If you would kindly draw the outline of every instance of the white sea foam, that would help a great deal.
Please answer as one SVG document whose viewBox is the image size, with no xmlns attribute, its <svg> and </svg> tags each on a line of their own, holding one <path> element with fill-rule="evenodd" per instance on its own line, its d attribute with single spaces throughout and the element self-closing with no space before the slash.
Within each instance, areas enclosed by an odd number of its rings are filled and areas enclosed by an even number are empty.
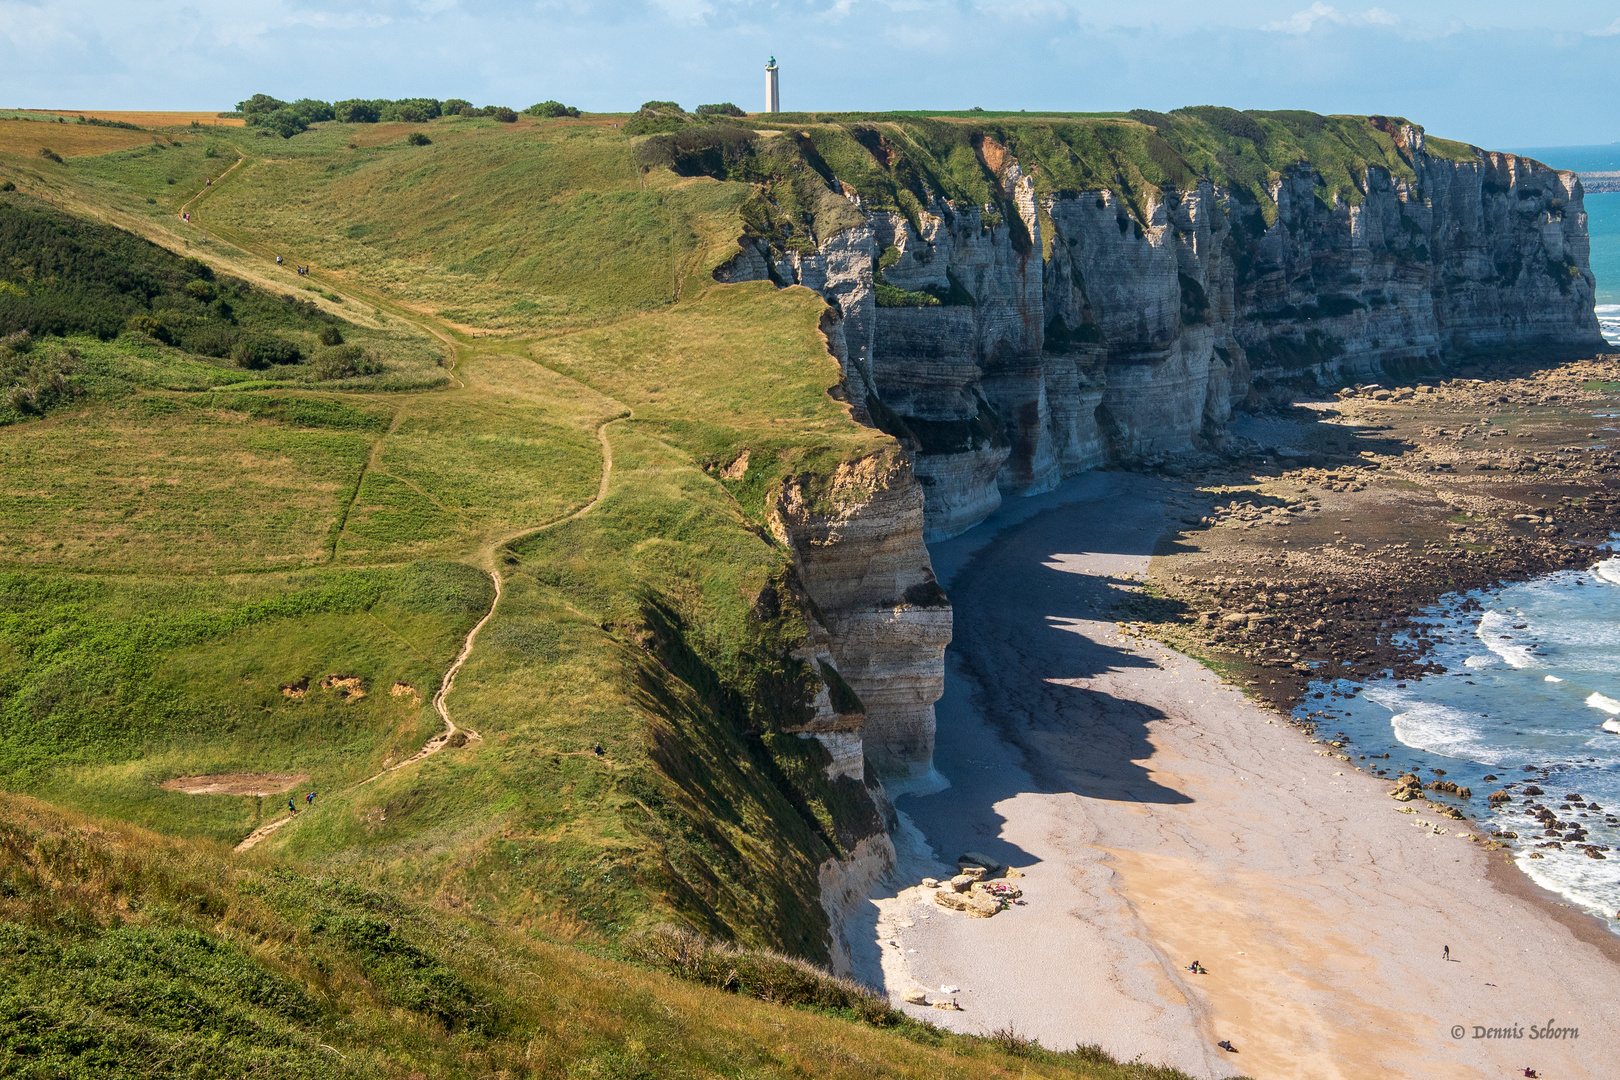
<svg viewBox="0 0 1620 1080">
<path fill-rule="evenodd" d="M 1620 716 L 1620 702 L 1606 696 L 1600 693 L 1594 692 L 1585 699 L 1585 703 L 1589 706 L 1603 711 L 1615 716 Z"/>
<path fill-rule="evenodd" d="M 1481 642 L 1506 663 L 1515 668 L 1525 668 L 1538 666 L 1532 654 L 1533 646 L 1517 643 L 1511 639 L 1503 640 L 1502 631 L 1511 626 L 1508 615 L 1493 610 L 1483 613 L 1476 632 Z M 1472 657 L 1467 662 L 1470 666 L 1474 666 Z"/>
<path fill-rule="evenodd" d="M 1611 304 L 1597 305 L 1595 309 L 1603 336 L 1611 344 L 1620 345 L 1620 305 Z"/>
<path fill-rule="evenodd" d="M 1452 757 L 1463 758 L 1490 765 L 1504 765 L 1516 760 L 1517 749 L 1512 746 L 1493 745 L 1479 726 L 1479 718 L 1474 714 L 1440 704 L 1414 702 L 1403 710 L 1392 715 L 1390 721 L 1394 735 L 1404 746 Z"/>
<path fill-rule="evenodd" d="M 1548 675 L 1544 677 L 1544 682 L 1559 683 L 1564 681 L 1563 679 L 1552 675 Z"/>
<path fill-rule="evenodd" d="M 1477 669 L 1492 666 L 1498 662 L 1498 657 L 1494 654 L 1490 655 L 1475 655 L 1467 657 L 1464 661 L 1465 666 L 1472 669 Z"/>
<path fill-rule="evenodd" d="M 1612 718 L 1603 722 L 1602 729 L 1615 734 L 1620 734 L 1620 719 Z"/>
</svg>

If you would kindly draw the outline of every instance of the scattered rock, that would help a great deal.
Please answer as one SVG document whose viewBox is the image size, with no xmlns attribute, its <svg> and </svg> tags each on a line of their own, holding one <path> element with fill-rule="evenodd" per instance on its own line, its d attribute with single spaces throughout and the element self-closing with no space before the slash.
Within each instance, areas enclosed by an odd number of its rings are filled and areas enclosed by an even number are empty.
<svg viewBox="0 0 1620 1080">
<path fill-rule="evenodd" d="M 1511 802 L 1511 796 L 1504 790 L 1493 791 L 1488 798 L 1488 803 L 1492 808 Z"/>
<path fill-rule="evenodd" d="M 1396 788 L 1389 792 L 1390 796 L 1398 801 L 1406 802 L 1426 799 L 1420 778 L 1410 772 L 1400 775 Z"/>
<path fill-rule="evenodd" d="M 938 879 L 930 877 L 926 877 L 922 879 L 921 884 L 924 888 L 933 889 L 939 888 L 941 884 Z"/>
<path fill-rule="evenodd" d="M 961 911 L 974 918 L 989 918 L 1001 911 L 1001 904 L 982 893 L 946 891 L 942 889 L 934 894 L 935 902 L 940 906 L 953 910 Z"/>
<path fill-rule="evenodd" d="M 905 992 L 901 995 L 904 1002 L 915 1005 L 927 1005 L 928 1001 L 926 992 L 919 989 L 913 989 Z"/>
<path fill-rule="evenodd" d="M 967 877 L 974 881 L 981 881 L 985 879 L 988 874 L 986 867 L 968 864 L 960 867 L 961 872 L 959 876 Z"/>
<path fill-rule="evenodd" d="M 969 891 L 976 880 L 974 877 L 964 874 L 959 874 L 950 879 L 949 884 L 951 890 L 957 893 L 965 893 Z"/>
<path fill-rule="evenodd" d="M 1539 796 L 1544 794 L 1543 790 L 1535 785 L 1528 785 L 1523 790 L 1522 794 L 1529 796 Z"/>
<path fill-rule="evenodd" d="M 994 875 L 1002 869 L 1001 863 L 978 852 L 969 851 L 960 856 L 957 861 L 958 868 L 967 873 L 971 867 L 981 867 L 990 875 Z"/>
</svg>

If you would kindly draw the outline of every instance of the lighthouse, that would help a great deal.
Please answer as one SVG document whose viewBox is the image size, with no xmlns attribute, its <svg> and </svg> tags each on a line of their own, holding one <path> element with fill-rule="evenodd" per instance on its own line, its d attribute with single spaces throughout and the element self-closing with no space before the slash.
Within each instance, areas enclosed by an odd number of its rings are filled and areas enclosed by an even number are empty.
<svg viewBox="0 0 1620 1080">
<path fill-rule="evenodd" d="M 766 67 L 766 102 L 764 112 L 769 113 L 780 112 L 779 99 L 778 66 L 773 55 L 768 60 Z"/>
</svg>

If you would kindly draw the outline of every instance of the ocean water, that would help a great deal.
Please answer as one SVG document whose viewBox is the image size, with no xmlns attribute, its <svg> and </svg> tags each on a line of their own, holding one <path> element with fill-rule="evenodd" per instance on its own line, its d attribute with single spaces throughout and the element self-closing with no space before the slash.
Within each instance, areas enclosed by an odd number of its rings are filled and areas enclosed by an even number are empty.
<svg viewBox="0 0 1620 1080">
<path fill-rule="evenodd" d="M 1431 656 L 1446 672 L 1402 683 L 1389 679 L 1358 683 L 1327 678 L 1313 684 L 1296 717 L 1315 719 L 1320 737 L 1348 736 L 1352 762 L 1370 771 L 1383 770 L 1391 780 L 1410 770 L 1428 783 L 1441 777 L 1473 790 L 1467 803 L 1430 792 L 1430 799 L 1458 804 L 1488 830 L 1517 833 L 1508 843 L 1519 867 L 1538 883 L 1605 920 L 1620 934 L 1620 557 L 1611 555 L 1583 571 L 1566 571 L 1492 591 L 1450 596 L 1417 619 L 1436 646 Z M 1531 815 L 1538 805 L 1552 811 L 1562 824 L 1554 836 Z M 1492 791 L 1507 788 L 1513 801 L 1493 811 L 1485 801 Z M 1604 846 L 1607 859 L 1592 859 L 1576 843 Z M 1525 795 L 1532 784 L 1545 794 Z M 1577 827 L 1587 835 L 1570 838 Z"/>
<path fill-rule="evenodd" d="M 1591 267 L 1597 280 L 1597 312 L 1604 335 L 1610 343 L 1620 345 L 1620 193 L 1588 194 L 1585 199 L 1591 243 Z M 1527 148 L 1516 152 L 1536 159 L 1555 168 L 1584 172 L 1620 172 L 1620 143 L 1606 145 Z"/>
</svg>

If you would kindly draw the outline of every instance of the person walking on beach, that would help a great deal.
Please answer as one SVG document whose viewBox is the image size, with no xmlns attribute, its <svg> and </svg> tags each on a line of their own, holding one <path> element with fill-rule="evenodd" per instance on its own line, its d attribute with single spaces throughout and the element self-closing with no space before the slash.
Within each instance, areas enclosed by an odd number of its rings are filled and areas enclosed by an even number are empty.
<svg viewBox="0 0 1620 1080">
<path fill-rule="evenodd" d="M 1450 954 L 1449 945 L 1445 945 L 1443 948 L 1443 960 L 1450 961 Z"/>
</svg>

